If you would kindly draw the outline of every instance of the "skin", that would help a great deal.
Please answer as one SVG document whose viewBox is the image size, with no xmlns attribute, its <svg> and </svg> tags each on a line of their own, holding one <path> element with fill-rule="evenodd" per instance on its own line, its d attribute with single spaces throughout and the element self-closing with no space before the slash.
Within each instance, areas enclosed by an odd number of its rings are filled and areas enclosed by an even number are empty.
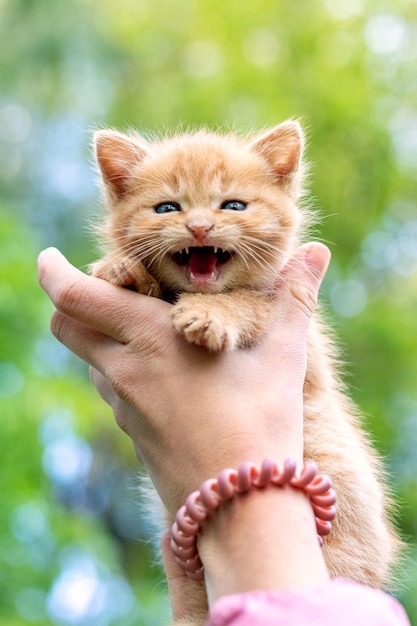
<svg viewBox="0 0 417 626">
<path fill-rule="evenodd" d="M 171 304 L 120 288 L 100 279 L 87 276 L 69 264 L 56 249 L 48 249 L 39 256 L 39 281 L 56 308 L 51 321 L 52 333 L 66 346 L 91 366 L 91 378 L 101 396 L 112 407 L 117 423 L 131 438 L 137 455 L 143 462 L 167 510 L 173 515 L 189 494 L 208 478 L 217 476 L 224 467 L 238 467 L 244 459 L 259 463 L 268 455 L 280 461 L 292 456 L 301 467 L 303 448 L 303 384 L 306 368 L 306 348 L 309 320 L 316 305 L 318 291 L 331 255 L 325 246 L 315 243 L 302 245 L 277 278 L 273 320 L 265 339 L 248 349 L 216 353 L 186 343 L 174 330 L 169 315 Z M 278 589 L 319 583 L 328 577 L 317 539 L 311 506 L 301 491 L 290 488 L 271 488 L 234 499 L 208 520 L 199 538 L 198 547 L 205 569 L 209 606 L 221 595 L 257 589 Z M 165 536 L 162 543 L 174 617 L 178 619 L 189 611 L 186 578 L 173 559 Z"/>
</svg>

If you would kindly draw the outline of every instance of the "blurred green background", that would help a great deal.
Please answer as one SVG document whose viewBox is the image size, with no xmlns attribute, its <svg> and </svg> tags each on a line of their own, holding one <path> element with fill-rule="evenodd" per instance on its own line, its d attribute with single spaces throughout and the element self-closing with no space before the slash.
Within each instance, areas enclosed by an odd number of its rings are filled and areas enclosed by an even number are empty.
<svg viewBox="0 0 417 626">
<path fill-rule="evenodd" d="M 36 282 L 36 255 L 45 246 L 56 245 L 81 269 L 94 259 L 94 245 L 87 224 L 99 206 L 90 146 L 92 128 L 109 126 L 159 132 L 182 125 L 253 129 L 274 125 L 288 117 L 300 117 L 308 131 L 312 203 L 322 214 L 322 225 L 315 236 L 328 243 L 334 256 L 321 296 L 345 348 L 349 386 L 366 415 L 365 424 L 386 460 L 390 483 L 399 503 L 398 524 L 409 547 L 408 558 L 399 570 L 399 597 L 417 626 L 417 167 L 417 0 L 178 0 L 0 0 L 0 451 L 0 625 L 11 626 L 26 624 L 69 626 L 159 626 L 168 616 L 162 572 L 154 562 L 150 523 L 142 510 L 136 487 L 138 466 L 127 437 L 118 430 L 109 411 L 89 384 L 86 367 L 55 341 L 48 330 L 51 307 Z"/>
</svg>

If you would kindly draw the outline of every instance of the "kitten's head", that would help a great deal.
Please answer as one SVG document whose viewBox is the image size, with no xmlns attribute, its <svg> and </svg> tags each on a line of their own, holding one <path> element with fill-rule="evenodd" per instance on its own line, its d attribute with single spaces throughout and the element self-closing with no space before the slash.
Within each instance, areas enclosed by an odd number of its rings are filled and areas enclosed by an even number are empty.
<svg viewBox="0 0 417 626">
<path fill-rule="evenodd" d="M 112 248 L 143 263 L 165 290 L 213 293 L 239 288 L 265 289 L 272 286 L 278 271 L 296 244 L 301 221 L 301 213 L 296 204 L 301 191 L 303 136 L 298 122 L 289 121 L 251 140 L 229 135 L 222 136 L 203 131 L 176 136 L 151 143 L 137 135 L 126 135 L 113 131 L 98 131 L 95 136 L 96 152 L 104 183 L 110 215 L 104 231 Z"/>
</svg>

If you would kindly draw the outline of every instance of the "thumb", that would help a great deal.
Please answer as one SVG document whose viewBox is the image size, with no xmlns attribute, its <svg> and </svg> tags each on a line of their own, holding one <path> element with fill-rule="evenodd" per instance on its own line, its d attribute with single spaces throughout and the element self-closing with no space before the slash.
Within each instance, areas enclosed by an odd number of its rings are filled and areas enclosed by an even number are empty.
<svg viewBox="0 0 417 626">
<path fill-rule="evenodd" d="M 317 290 L 318 290 L 325 275 L 330 261 L 331 254 L 329 249 L 325 245 L 318 242 L 313 242 L 300 247 L 299 252 L 305 253 L 305 262 L 306 266 L 317 280 Z"/>
<path fill-rule="evenodd" d="M 280 275 L 276 290 L 279 299 L 286 297 L 279 292 L 288 290 L 289 304 L 291 314 L 295 307 L 302 310 L 309 320 L 317 304 L 318 295 L 319 289 L 326 273 L 330 260 L 330 250 L 324 245 L 317 242 L 312 242 L 301 246 L 291 258 L 283 269 Z"/>
</svg>

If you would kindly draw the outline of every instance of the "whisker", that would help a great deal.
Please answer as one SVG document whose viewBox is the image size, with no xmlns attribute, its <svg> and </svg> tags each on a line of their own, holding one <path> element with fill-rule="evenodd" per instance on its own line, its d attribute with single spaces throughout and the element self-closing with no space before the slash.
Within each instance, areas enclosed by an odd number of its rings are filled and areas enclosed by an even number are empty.
<svg viewBox="0 0 417 626">
<path fill-rule="evenodd" d="M 261 255 L 255 250 L 253 248 L 242 242 L 242 244 L 237 252 L 244 261 L 246 266 L 250 270 L 250 265 L 249 261 L 252 261 L 252 263 L 262 269 L 263 271 L 268 268 L 272 271 L 274 270 L 276 273 L 276 269 L 272 264 L 266 257 Z M 275 261 L 275 254 L 273 258 Z"/>
</svg>

